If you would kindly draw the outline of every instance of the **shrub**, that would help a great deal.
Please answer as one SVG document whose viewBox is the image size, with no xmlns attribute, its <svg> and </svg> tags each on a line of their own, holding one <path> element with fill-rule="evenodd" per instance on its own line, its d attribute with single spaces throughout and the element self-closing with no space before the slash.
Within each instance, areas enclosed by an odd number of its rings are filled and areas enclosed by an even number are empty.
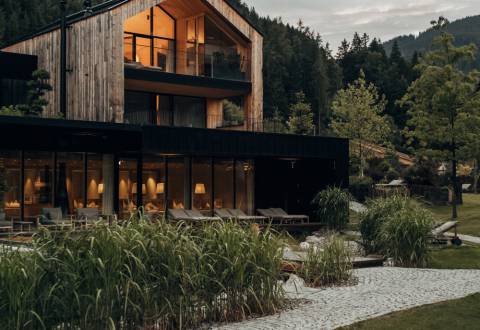
<svg viewBox="0 0 480 330">
<path fill-rule="evenodd" d="M 411 200 L 402 196 L 395 196 L 383 199 L 372 200 L 367 204 L 368 210 L 360 216 L 360 230 L 364 247 L 367 253 L 380 253 L 392 258 L 396 265 L 409 267 L 418 266 L 424 266 L 428 257 L 428 240 L 433 223 L 431 214 L 418 206 Z"/>
<path fill-rule="evenodd" d="M 336 230 L 341 230 L 349 223 L 349 206 L 350 196 L 348 192 L 340 188 L 334 187 L 330 187 L 320 192 L 319 192 L 312 202 L 314 209 L 314 213 L 316 221 L 326 225 L 329 229 Z"/>
<path fill-rule="evenodd" d="M 393 259 L 396 266 L 409 267 L 426 267 L 428 259 L 428 242 L 433 222 L 432 214 L 428 211 L 412 204 L 406 204 L 404 207 L 394 212 L 390 219 L 383 224 L 380 231 L 379 236 L 381 244 L 384 248 L 385 254 Z"/>
<path fill-rule="evenodd" d="M 367 177 L 357 177 L 353 176 L 355 177 L 350 177 L 350 185 L 349 190 L 352 195 L 356 200 L 360 202 L 364 202 L 367 198 L 371 197 L 372 193 L 373 181 L 371 178 Z"/>
<path fill-rule="evenodd" d="M 390 219 L 394 213 L 403 208 L 404 208 L 407 201 L 404 197 L 397 196 L 393 196 L 388 198 L 371 199 L 367 204 L 367 211 L 361 214 L 360 215 L 360 231 L 364 248 L 367 253 L 383 253 L 383 248 L 379 236 L 382 225 Z"/>
<path fill-rule="evenodd" d="M 36 237 L 33 252 L 29 253 L 0 254 L 0 324 L 7 329 L 37 329 L 41 328 L 84 329 L 134 329 L 138 328 L 161 329 L 195 328 L 206 322 L 241 320 L 249 315 L 274 313 L 283 303 L 283 291 L 279 283 L 281 254 L 280 243 L 269 231 L 259 233 L 231 224 L 215 224 L 196 229 L 181 225 L 175 226 L 162 222 L 154 225 L 140 219 L 123 226 L 99 227 L 87 232 L 53 233 L 45 230 Z"/>
<path fill-rule="evenodd" d="M 315 247 L 312 247 L 308 250 L 306 258 L 300 271 L 300 276 L 305 280 L 306 284 L 314 287 L 345 284 L 351 281 L 353 277 L 353 267 L 351 254 L 345 246 L 343 239 L 339 238 L 332 234 L 328 239 L 326 244 L 322 250 Z"/>
</svg>

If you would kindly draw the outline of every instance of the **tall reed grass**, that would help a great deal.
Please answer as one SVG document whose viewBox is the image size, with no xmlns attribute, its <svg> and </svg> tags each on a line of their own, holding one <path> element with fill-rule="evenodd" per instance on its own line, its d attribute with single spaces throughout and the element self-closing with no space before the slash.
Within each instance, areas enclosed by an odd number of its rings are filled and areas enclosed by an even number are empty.
<svg viewBox="0 0 480 330">
<path fill-rule="evenodd" d="M 351 253 L 345 245 L 344 240 L 337 236 L 332 234 L 327 239 L 325 246 L 321 250 L 315 247 L 311 247 L 308 252 L 299 274 L 305 281 L 307 285 L 315 287 L 346 284 L 353 280 L 353 261 Z"/>
<path fill-rule="evenodd" d="M 231 223 L 219 223 L 193 229 L 181 224 L 173 225 L 162 222 L 155 225 L 139 219 L 122 226 L 98 227 L 88 232 L 70 232 L 61 234 L 44 231 L 37 235 L 32 253 L 0 253 L 0 324 L 6 329 L 130 329 L 140 328 L 153 329 L 184 329 L 196 327 L 206 322 L 224 322 L 241 320 L 252 314 L 268 314 L 276 312 L 284 304 L 284 293 L 279 282 L 281 257 L 280 241 L 268 231 L 258 233 Z"/>
</svg>

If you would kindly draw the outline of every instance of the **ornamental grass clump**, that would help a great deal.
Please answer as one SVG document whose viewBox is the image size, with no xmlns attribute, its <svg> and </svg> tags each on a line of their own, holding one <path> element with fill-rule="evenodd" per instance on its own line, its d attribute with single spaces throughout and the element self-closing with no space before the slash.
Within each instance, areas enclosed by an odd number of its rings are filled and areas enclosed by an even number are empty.
<svg viewBox="0 0 480 330">
<path fill-rule="evenodd" d="M 327 239 L 325 246 L 321 249 L 314 246 L 308 250 L 307 255 L 300 271 L 300 275 L 305 281 L 308 286 L 316 287 L 349 284 L 353 279 L 353 269 L 352 256 L 345 244 L 344 240 L 334 235 L 330 235 Z"/>
<path fill-rule="evenodd" d="M 424 267 L 428 264 L 429 250 L 429 238 L 433 223 L 433 218 L 430 212 L 417 206 L 407 204 L 405 208 L 400 209 L 391 216 L 389 220 L 384 223 L 380 229 L 379 238 L 384 250 L 385 255 L 393 259 L 396 266 L 407 267 Z"/>
<path fill-rule="evenodd" d="M 384 249 L 382 242 L 379 236 L 381 228 L 385 222 L 387 222 L 397 211 L 405 208 L 409 200 L 404 197 L 396 195 L 388 198 L 371 199 L 366 205 L 368 207 L 366 212 L 360 214 L 360 231 L 362 238 L 362 244 L 367 254 L 378 253 L 382 253 Z"/>
<path fill-rule="evenodd" d="M 280 242 L 269 232 L 257 233 L 230 223 L 209 225 L 199 228 L 192 228 L 183 224 L 171 225 L 164 222 L 152 224 L 140 219 L 121 226 L 100 226 L 88 232 L 53 233 L 45 230 L 36 237 L 33 252 L 0 254 L 0 324 L 8 329 L 133 329 L 137 328 L 160 329 L 185 329 L 197 327 L 206 322 L 224 322 L 241 320 L 252 314 L 272 314 L 283 306 L 284 294 L 278 280 L 280 276 Z"/>
<path fill-rule="evenodd" d="M 328 188 L 318 193 L 312 202 L 312 206 L 314 207 L 314 213 L 316 221 L 325 225 L 331 230 L 343 230 L 349 221 L 349 203 L 351 199 L 350 195 L 347 191 L 337 187 L 328 187 Z"/>
</svg>

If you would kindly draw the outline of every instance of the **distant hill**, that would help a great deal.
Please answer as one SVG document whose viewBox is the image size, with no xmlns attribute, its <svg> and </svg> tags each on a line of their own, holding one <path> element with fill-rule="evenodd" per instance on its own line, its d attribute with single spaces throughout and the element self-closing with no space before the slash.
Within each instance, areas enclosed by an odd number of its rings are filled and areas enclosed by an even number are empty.
<svg viewBox="0 0 480 330">
<path fill-rule="evenodd" d="M 393 39 L 385 43 L 384 44 L 385 49 L 389 55 L 394 42 L 397 41 L 404 57 L 410 59 L 415 51 L 424 52 L 429 48 L 435 36 L 439 35 L 439 32 L 429 28 L 427 31 L 420 33 L 416 38 L 414 35 L 402 36 Z M 458 46 L 472 43 L 476 44 L 480 51 L 480 15 L 460 19 L 450 23 L 447 30 L 455 36 L 455 44 Z M 475 62 L 469 67 L 480 69 L 480 53 L 478 53 Z"/>
</svg>

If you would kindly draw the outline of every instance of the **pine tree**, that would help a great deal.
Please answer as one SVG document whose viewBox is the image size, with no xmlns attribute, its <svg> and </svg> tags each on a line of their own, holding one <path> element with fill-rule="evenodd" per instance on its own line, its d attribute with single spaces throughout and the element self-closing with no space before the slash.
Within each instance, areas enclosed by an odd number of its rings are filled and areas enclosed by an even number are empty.
<svg viewBox="0 0 480 330">
<path fill-rule="evenodd" d="M 296 103 L 290 106 L 290 116 L 287 125 L 289 129 L 290 133 L 294 134 L 305 135 L 312 135 L 314 132 L 315 126 L 314 126 L 312 110 L 310 104 L 306 103 L 305 93 L 299 91 L 296 95 Z"/>
</svg>

